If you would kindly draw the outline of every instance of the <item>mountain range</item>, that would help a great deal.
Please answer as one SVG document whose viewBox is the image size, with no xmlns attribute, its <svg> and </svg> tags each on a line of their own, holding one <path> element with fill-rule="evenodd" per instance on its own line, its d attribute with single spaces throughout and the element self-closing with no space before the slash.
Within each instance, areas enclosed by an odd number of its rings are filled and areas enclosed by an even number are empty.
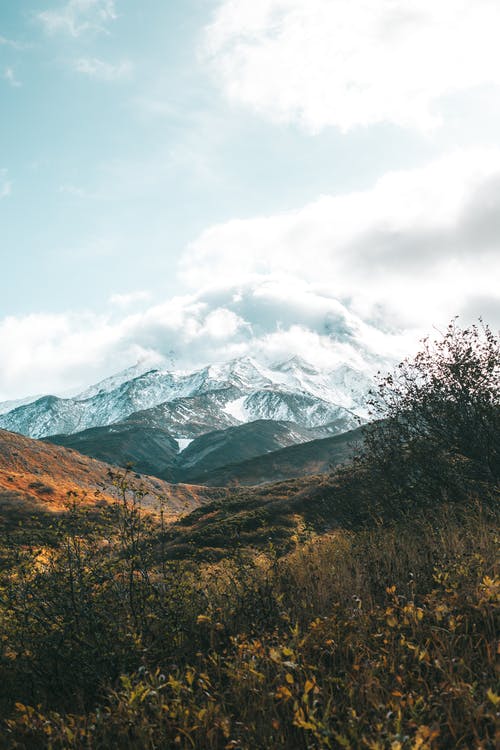
<svg viewBox="0 0 500 750">
<path fill-rule="evenodd" d="M 156 476 L 171 482 L 247 484 L 271 481 L 273 464 L 279 476 L 296 476 L 303 468 L 307 474 L 339 461 L 329 459 L 326 440 L 351 431 L 367 420 L 367 394 L 372 382 L 368 373 L 343 364 L 330 371 L 319 370 L 297 356 L 269 367 L 247 356 L 188 372 L 144 368 L 139 365 L 89 387 L 83 392 L 68 398 L 47 395 L 15 405 L 0 405 L 0 428 L 70 448 L 88 456 L 119 466 L 133 465 L 135 471 Z M 310 442 L 309 453 L 294 459 L 276 457 L 274 464 L 270 456 Z M 315 444 L 321 457 L 316 460 L 310 453 Z M 257 463 L 264 455 L 267 461 L 261 468 Z M 331 443 L 332 449 L 338 455 L 338 444 Z"/>
</svg>

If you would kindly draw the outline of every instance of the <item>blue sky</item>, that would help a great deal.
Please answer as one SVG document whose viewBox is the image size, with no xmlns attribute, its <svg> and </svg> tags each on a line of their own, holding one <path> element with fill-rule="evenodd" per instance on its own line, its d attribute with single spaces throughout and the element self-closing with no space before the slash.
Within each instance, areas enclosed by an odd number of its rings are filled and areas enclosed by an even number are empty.
<svg viewBox="0 0 500 750">
<path fill-rule="evenodd" d="M 4 355 L 0 364 L 0 398 L 14 398 L 30 392 L 72 390 L 144 357 L 160 358 L 173 351 L 185 366 L 250 351 L 269 358 L 295 351 L 314 352 L 325 365 L 350 357 L 360 365 L 376 356 L 398 357 L 420 333 L 454 315 L 496 317 L 498 300 L 491 280 L 496 272 L 500 159 L 498 155 L 500 60 L 496 41 L 500 12 L 494 0 L 443 0 L 438 9 L 428 0 L 338 1 L 314 0 L 147 0 L 17 0 L 0 8 L 0 341 Z M 351 329 L 350 349 L 332 333 L 332 318 Z"/>
</svg>

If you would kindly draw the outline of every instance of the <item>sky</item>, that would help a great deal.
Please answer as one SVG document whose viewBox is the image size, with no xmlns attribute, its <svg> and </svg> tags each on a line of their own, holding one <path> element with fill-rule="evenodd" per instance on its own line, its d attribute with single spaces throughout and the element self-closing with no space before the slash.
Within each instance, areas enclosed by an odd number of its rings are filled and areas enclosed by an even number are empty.
<svg viewBox="0 0 500 750">
<path fill-rule="evenodd" d="M 366 370 L 413 352 L 421 335 L 443 329 L 455 314 L 465 324 L 481 316 L 494 327 L 499 326 L 500 228 L 500 4 L 495 0 L 254 0 L 18 0 L 0 5 L 0 401 L 41 393 L 68 394 L 139 361 L 188 368 L 247 354 L 272 362 L 296 353 L 326 368 L 346 362 Z"/>
</svg>

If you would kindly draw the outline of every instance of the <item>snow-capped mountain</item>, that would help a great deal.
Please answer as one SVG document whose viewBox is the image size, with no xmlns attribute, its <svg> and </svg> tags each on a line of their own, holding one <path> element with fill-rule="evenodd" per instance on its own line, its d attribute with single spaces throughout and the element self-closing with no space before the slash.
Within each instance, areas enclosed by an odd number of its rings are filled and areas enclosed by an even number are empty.
<svg viewBox="0 0 500 750">
<path fill-rule="evenodd" d="M 145 359 L 132 366 L 118 373 L 104 379 L 95 384 L 91 385 L 83 391 L 74 396 L 75 400 L 86 400 L 100 394 L 109 393 L 113 392 L 122 385 L 148 373 L 155 369 L 153 365 Z M 71 394 L 64 394 L 69 396 Z"/>
<path fill-rule="evenodd" d="M 327 424 L 343 418 L 348 422 L 346 430 L 357 425 L 356 415 L 343 407 L 303 391 L 298 392 L 273 388 L 255 390 L 250 394 L 239 398 L 226 404 L 225 411 L 236 418 L 241 422 L 249 422 L 259 419 L 293 422 L 306 427 L 315 427 Z M 349 413 L 352 418 L 352 424 L 348 417 Z"/>
<path fill-rule="evenodd" d="M 191 439 L 207 432 L 261 419 L 291 422 L 306 428 L 328 425 L 336 432 L 352 429 L 357 423 L 357 418 L 366 419 L 366 395 L 371 383 L 367 374 L 343 364 L 332 371 L 322 371 L 296 357 L 272 366 L 265 365 L 249 357 L 242 357 L 225 363 L 213 365 L 189 372 L 170 371 L 155 369 L 144 371 L 143 367 L 132 368 L 93 386 L 71 398 L 45 396 L 0 414 L 0 427 L 35 438 L 59 434 L 71 434 L 90 428 L 132 421 L 169 431 L 174 438 Z"/>
<path fill-rule="evenodd" d="M 11 411 L 12 411 L 18 407 L 31 403 L 36 400 L 40 398 L 39 394 L 38 396 L 24 397 L 26 398 L 0 402 L 0 415 L 6 414 Z"/>
</svg>

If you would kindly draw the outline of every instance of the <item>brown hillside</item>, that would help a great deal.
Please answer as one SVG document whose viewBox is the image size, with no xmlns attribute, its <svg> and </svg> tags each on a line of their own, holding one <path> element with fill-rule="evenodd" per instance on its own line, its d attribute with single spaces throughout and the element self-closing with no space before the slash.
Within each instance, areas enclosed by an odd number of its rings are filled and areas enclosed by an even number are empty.
<svg viewBox="0 0 500 750">
<path fill-rule="evenodd" d="M 68 492 L 76 492 L 82 502 L 93 504 L 114 499 L 119 495 L 113 484 L 111 475 L 121 471 L 107 464 L 80 454 L 73 450 L 31 439 L 12 432 L 0 430 L 0 505 L 4 506 L 13 502 L 22 502 L 27 510 L 32 507 L 42 508 L 47 511 L 56 512 L 62 509 L 68 498 Z M 190 485 L 173 485 L 153 477 L 131 474 L 131 481 L 145 491 L 144 504 L 153 510 L 157 507 L 159 497 L 164 498 L 166 514 L 174 518 L 192 510 L 206 501 L 217 499 L 221 494 L 220 490 Z"/>
</svg>

